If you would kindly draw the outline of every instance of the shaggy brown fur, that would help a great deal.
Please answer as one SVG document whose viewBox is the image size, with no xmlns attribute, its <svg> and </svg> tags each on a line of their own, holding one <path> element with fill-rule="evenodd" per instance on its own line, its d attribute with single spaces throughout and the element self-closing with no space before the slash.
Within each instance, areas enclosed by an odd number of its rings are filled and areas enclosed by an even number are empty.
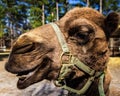
<svg viewBox="0 0 120 96">
<path fill-rule="evenodd" d="M 108 43 L 109 37 L 112 32 L 115 31 L 118 25 L 118 16 L 116 13 L 112 13 L 105 17 L 97 11 L 90 8 L 75 8 L 71 10 L 62 18 L 59 21 L 55 22 L 59 27 L 64 36 L 70 50 L 71 54 L 75 55 L 77 57 L 85 64 L 98 72 L 99 71 L 105 72 L 104 87 L 104 89 L 106 96 L 108 96 L 109 92 L 110 76 L 107 70 L 107 63 L 109 58 L 109 54 Z M 62 51 L 61 47 L 53 29 L 51 25 L 47 24 L 40 27 L 34 29 L 29 32 L 25 33 L 19 37 L 17 41 L 14 43 L 8 62 L 5 67 L 7 71 L 16 74 L 20 76 L 17 84 L 18 88 L 22 89 L 27 87 L 34 83 L 38 82 L 44 79 L 53 80 L 57 79 L 59 72 L 61 68 L 60 58 Z M 68 86 L 69 86 L 76 89 L 81 89 L 81 88 L 89 77 L 90 76 L 77 68 L 75 66 L 72 71 L 67 75 L 65 79 Z M 85 96 L 99 96 L 98 89 L 98 78 L 95 78 L 95 80 L 85 94 Z M 30 74 L 28 76 L 28 73 L 32 73 Z M 27 76 L 22 76 L 25 75 Z"/>
</svg>

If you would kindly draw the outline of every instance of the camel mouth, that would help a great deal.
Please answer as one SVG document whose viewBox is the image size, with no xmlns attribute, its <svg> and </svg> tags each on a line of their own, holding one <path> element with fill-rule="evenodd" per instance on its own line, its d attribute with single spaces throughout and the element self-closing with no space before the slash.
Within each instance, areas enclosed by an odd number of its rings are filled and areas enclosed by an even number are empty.
<svg viewBox="0 0 120 96">
<path fill-rule="evenodd" d="M 49 58 L 45 58 L 40 64 L 35 67 L 28 70 L 22 71 L 16 74 L 18 75 L 16 75 L 18 78 L 17 85 L 18 89 L 24 89 L 35 83 L 39 82 L 39 81 L 43 80 L 43 76 L 45 78 L 46 75 L 44 74 L 48 74 L 51 64 L 48 62 L 51 62 L 47 59 Z"/>
<path fill-rule="evenodd" d="M 28 70 L 23 72 L 19 72 L 16 76 L 18 77 L 17 86 L 19 89 L 24 89 L 30 85 L 32 84 L 28 84 L 28 81 L 30 81 L 29 79 L 31 79 L 35 74 L 35 73 L 39 68 L 39 66 L 36 67 L 31 70 Z M 29 83 L 30 83 L 31 82 L 29 82 Z"/>
</svg>

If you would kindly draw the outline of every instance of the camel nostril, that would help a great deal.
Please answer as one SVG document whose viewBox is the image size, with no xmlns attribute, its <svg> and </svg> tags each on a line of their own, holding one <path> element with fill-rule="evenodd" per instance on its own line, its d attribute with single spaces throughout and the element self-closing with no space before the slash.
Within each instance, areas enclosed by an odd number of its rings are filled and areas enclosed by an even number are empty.
<svg viewBox="0 0 120 96">
<path fill-rule="evenodd" d="M 30 51 L 33 51 L 34 47 L 34 43 L 32 44 L 28 44 L 23 46 L 17 47 L 19 48 L 14 49 L 14 53 L 17 54 L 22 53 L 26 53 Z"/>
</svg>

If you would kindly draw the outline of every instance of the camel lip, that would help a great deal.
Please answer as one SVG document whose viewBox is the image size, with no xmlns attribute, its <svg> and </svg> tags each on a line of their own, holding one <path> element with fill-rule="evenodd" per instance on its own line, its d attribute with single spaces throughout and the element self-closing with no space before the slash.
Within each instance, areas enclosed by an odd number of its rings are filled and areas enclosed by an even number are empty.
<svg viewBox="0 0 120 96">
<path fill-rule="evenodd" d="M 21 77 L 19 76 L 27 75 L 32 72 L 36 69 L 37 69 L 38 66 L 36 66 L 36 67 L 28 70 L 20 71 L 16 73 L 17 75 L 15 76 Z"/>
<path fill-rule="evenodd" d="M 25 84 L 28 82 L 26 81 L 30 81 L 29 80 L 35 73 L 39 68 L 35 67 L 34 70 L 30 71 L 28 69 L 28 72 L 18 73 L 16 76 L 18 77 L 17 86 L 19 89 L 24 89 L 29 86 Z"/>
<path fill-rule="evenodd" d="M 18 81 L 18 89 L 20 84 L 20 87 L 22 83 L 23 85 L 29 78 L 33 76 L 36 71 L 35 69 L 34 71 L 29 73 L 25 75 L 17 76 L 19 78 Z"/>
<path fill-rule="evenodd" d="M 23 73 L 25 74 L 21 73 L 18 73 L 16 76 L 19 78 L 27 77 L 33 75 L 35 71 L 37 68 L 35 70 L 28 72 Z"/>
<path fill-rule="evenodd" d="M 37 66 L 28 70 L 26 70 L 16 73 L 16 75 L 18 78 L 25 77 L 33 75 L 38 68 L 40 68 L 41 65 L 37 65 Z"/>
<path fill-rule="evenodd" d="M 17 74 L 15 75 L 18 76 L 25 75 L 33 71 L 38 67 L 41 65 L 39 64 L 37 65 L 32 68 L 27 68 L 23 70 L 23 68 L 19 68 L 19 66 L 17 71 L 16 69 L 18 68 L 12 68 L 9 63 L 10 62 L 6 62 L 5 67 L 5 69 L 9 72 L 13 74 Z M 16 62 L 15 64 L 17 64 Z"/>
<path fill-rule="evenodd" d="M 24 89 L 37 82 L 43 79 L 41 79 L 40 80 L 41 76 L 38 81 L 36 78 L 36 77 L 39 71 L 39 70 L 43 69 L 42 70 L 45 68 L 49 69 L 48 68 L 50 67 L 50 64 L 48 64 L 49 66 L 44 66 L 43 67 L 44 63 L 42 64 L 41 62 L 40 64 L 36 66 L 37 67 L 30 69 L 32 70 L 23 71 L 16 74 L 17 78 L 18 76 L 17 87 L 19 89 Z M 47 72 L 49 71 L 48 69 Z"/>
</svg>

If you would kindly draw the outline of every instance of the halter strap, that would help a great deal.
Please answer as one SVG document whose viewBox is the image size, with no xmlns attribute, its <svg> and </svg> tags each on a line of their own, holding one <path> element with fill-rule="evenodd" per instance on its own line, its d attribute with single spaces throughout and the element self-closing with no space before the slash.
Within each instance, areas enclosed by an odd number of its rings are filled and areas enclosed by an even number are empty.
<svg viewBox="0 0 120 96">
<path fill-rule="evenodd" d="M 52 23 L 49 24 L 53 27 L 53 28 L 57 36 L 59 42 L 61 46 L 63 53 L 61 54 L 62 68 L 61 68 L 59 76 L 55 83 L 56 83 L 57 86 L 61 86 L 63 88 L 74 93 L 76 93 L 80 95 L 85 93 L 92 83 L 96 77 L 100 77 L 99 82 L 98 88 L 99 90 L 100 96 L 105 96 L 103 86 L 103 81 L 104 75 L 101 75 L 105 73 L 103 72 L 94 72 L 96 71 L 92 69 L 82 62 L 76 57 L 72 55 L 71 54 L 68 47 L 66 42 L 64 38 L 64 36 L 61 31 L 57 25 L 58 24 Z M 65 84 L 64 79 L 67 74 L 67 73 L 72 71 L 72 67 L 74 67 L 75 65 L 76 67 L 90 75 L 90 76 L 87 81 L 85 85 L 84 85 L 82 89 L 78 90 L 72 88 L 66 85 L 66 82 Z M 67 62 L 63 60 L 62 59 L 62 58 L 64 55 L 68 57 L 68 58 Z"/>
<path fill-rule="evenodd" d="M 57 36 L 59 42 L 62 48 L 63 52 L 69 52 L 69 49 L 63 35 L 61 31 L 58 26 L 54 23 L 50 23 L 54 30 Z"/>
<path fill-rule="evenodd" d="M 86 65 L 77 58 L 73 56 L 70 52 L 66 42 L 64 38 L 64 36 L 61 31 L 57 25 L 58 24 L 52 23 L 50 23 L 54 30 L 57 36 L 59 42 L 61 46 L 63 53 L 61 55 L 61 60 L 62 64 L 66 64 L 66 61 L 63 61 L 62 58 L 64 55 L 68 57 L 67 65 L 68 64 L 73 64 L 85 72 L 90 75 L 93 75 L 95 72 L 96 71 L 92 69 Z"/>
</svg>

